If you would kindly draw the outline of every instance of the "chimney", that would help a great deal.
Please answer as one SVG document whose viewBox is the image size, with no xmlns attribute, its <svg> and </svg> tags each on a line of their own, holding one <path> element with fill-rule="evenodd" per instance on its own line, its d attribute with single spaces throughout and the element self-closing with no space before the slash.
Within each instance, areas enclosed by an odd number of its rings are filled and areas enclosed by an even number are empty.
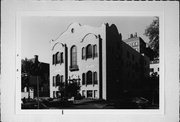
<svg viewBox="0 0 180 122">
<path fill-rule="evenodd" d="M 130 38 L 133 38 L 133 34 L 130 34 Z"/>
<path fill-rule="evenodd" d="M 39 62 L 38 59 L 38 55 L 34 55 L 35 63 L 38 62 Z"/>
<path fill-rule="evenodd" d="M 134 35 L 134 37 L 137 37 L 137 31 Z"/>
</svg>

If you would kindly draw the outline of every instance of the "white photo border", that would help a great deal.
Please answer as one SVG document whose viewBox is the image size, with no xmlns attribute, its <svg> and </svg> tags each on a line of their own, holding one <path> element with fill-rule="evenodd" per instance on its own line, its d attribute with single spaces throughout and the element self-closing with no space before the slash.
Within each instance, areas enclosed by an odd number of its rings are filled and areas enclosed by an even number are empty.
<svg viewBox="0 0 180 122">
<path fill-rule="evenodd" d="M 162 11 L 40 11 L 27 11 L 23 12 L 17 12 L 16 17 L 16 71 L 16 91 L 15 104 L 16 114 L 54 114 L 63 115 L 62 110 L 64 114 L 72 114 L 76 115 L 89 114 L 101 114 L 128 115 L 126 114 L 133 115 L 153 115 L 151 114 L 160 115 L 164 115 L 164 79 L 164 69 L 165 65 L 164 58 L 165 60 L 164 53 L 164 12 Z M 160 51 L 159 49 L 160 55 L 160 67 L 159 94 L 159 109 L 134 109 L 136 110 L 130 109 L 54 109 L 50 109 L 46 110 L 46 109 L 39 110 L 35 109 L 31 110 L 24 109 L 23 111 L 21 108 L 21 40 L 21 18 L 25 16 L 31 17 L 35 16 L 38 17 L 44 17 L 48 16 L 55 17 L 60 17 L 77 16 L 90 17 L 97 16 L 102 17 L 100 16 L 113 17 L 137 17 L 158 16 L 159 18 L 159 29 L 160 39 L 159 43 Z"/>
<path fill-rule="evenodd" d="M 13 1 L 2 0 L 1 3 L 1 72 L 1 121 L 16 122 L 32 122 L 36 121 L 51 122 L 57 122 L 61 121 L 66 122 L 72 121 L 85 122 L 83 121 L 92 122 L 101 122 L 99 121 L 108 122 L 116 122 L 120 121 L 125 122 L 144 122 L 148 121 L 153 122 L 175 122 L 179 121 L 179 2 L 177 1 L 67 1 L 53 1 L 55 0 L 48 1 L 44 0 L 39 1 L 33 0 L 11 0 Z M 49 16 L 56 16 L 57 13 L 72 12 L 76 12 L 84 13 L 93 12 L 103 12 L 107 13 L 113 12 L 126 13 L 130 12 L 141 13 L 152 13 L 160 16 L 160 39 L 163 43 L 160 43 L 160 57 L 162 52 L 163 56 L 160 60 L 160 72 L 164 72 L 160 74 L 160 81 L 163 86 L 161 90 L 162 96 L 161 94 L 163 105 L 160 100 L 160 105 L 162 105 L 162 109 L 155 112 L 150 111 L 145 113 L 141 110 L 135 111 L 125 112 L 110 112 L 108 109 L 104 110 L 65 110 L 63 116 L 61 110 L 48 110 L 27 110 L 23 110 L 19 109 L 18 102 L 21 103 L 21 101 L 17 99 L 19 97 L 21 91 L 17 92 L 17 88 L 20 88 L 19 83 L 20 69 L 20 63 L 18 63 L 21 58 L 20 50 L 16 47 L 21 46 L 18 40 L 21 34 L 19 29 L 18 30 L 22 15 L 23 16 L 46 16 L 47 12 L 53 14 Z M 38 15 L 39 12 L 42 15 Z"/>
</svg>

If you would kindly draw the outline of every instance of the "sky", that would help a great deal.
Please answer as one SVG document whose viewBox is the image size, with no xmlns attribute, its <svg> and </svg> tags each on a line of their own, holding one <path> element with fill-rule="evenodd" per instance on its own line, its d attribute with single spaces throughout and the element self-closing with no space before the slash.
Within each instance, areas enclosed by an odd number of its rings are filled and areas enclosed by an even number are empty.
<svg viewBox="0 0 180 122">
<path fill-rule="evenodd" d="M 27 58 L 29 59 L 34 57 L 34 55 L 39 55 L 39 61 L 41 62 L 50 63 L 50 40 L 57 38 L 61 33 L 65 31 L 70 24 L 76 22 L 80 23 L 82 25 L 88 25 L 96 27 L 100 27 L 103 23 L 108 23 L 109 25 L 114 24 L 117 26 L 118 30 L 122 35 L 122 39 L 126 39 L 128 38 L 130 34 L 135 34 L 137 31 L 137 35 L 141 37 L 145 42 L 148 42 L 149 40 L 144 34 L 146 28 L 150 25 L 154 18 L 154 17 L 147 16 L 149 17 L 121 17 L 100 17 L 96 16 L 92 17 L 82 17 L 78 16 L 72 17 L 74 16 L 68 17 L 60 17 L 44 16 L 46 17 L 38 16 L 27 16 L 22 18 L 21 27 L 21 58 L 23 59 Z"/>
</svg>

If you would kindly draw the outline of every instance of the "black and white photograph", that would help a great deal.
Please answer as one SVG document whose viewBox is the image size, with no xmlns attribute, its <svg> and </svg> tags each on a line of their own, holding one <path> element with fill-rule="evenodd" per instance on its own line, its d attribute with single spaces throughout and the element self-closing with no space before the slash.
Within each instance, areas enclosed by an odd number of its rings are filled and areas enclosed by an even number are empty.
<svg viewBox="0 0 180 122">
<path fill-rule="evenodd" d="M 159 37 L 159 22 L 161 21 L 158 16 L 23 16 L 21 19 L 21 71 L 21 110 L 38 109 L 119 109 L 139 109 L 158 110 L 160 105 L 160 97 L 159 93 L 160 87 L 160 79 L 159 81 L 161 66 L 160 68 Z"/>
<path fill-rule="evenodd" d="M 11 0 L 13 1 L 1 0 L 1 37 L 0 46 L 1 50 L 0 55 L 0 81 L 0 121 L 5 122 L 80 122 L 147 122 L 179 122 L 179 19 L 179 3 L 176 1 L 121 1 L 89 1 L 39 0 Z"/>
</svg>

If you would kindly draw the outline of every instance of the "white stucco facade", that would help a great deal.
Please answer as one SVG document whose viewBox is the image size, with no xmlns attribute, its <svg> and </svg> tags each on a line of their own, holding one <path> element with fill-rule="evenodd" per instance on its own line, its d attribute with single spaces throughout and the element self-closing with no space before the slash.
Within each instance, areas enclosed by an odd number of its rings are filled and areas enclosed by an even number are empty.
<svg viewBox="0 0 180 122">
<path fill-rule="evenodd" d="M 100 79 L 99 73 L 100 75 L 99 58 L 99 38 L 103 39 L 102 40 L 103 56 L 105 56 L 105 27 L 104 23 L 101 27 L 97 28 L 94 28 L 86 25 L 82 26 L 77 23 L 73 23 L 75 24 L 71 24 L 65 32 L 61 34 L 58 38 L 51 41 L 51 61 L 52 61 L 50 65 L 50 97 L 57 97 L 56 91 L 57 92 L 59 91 L 58 86 L 53 86 L 53 75 L 54 77 L 58 75 L 62 76 L 63 82 L 67 81 L 68 83 L 72 79 L 79 79 L 80 86 L 81 86 L 80 90 L 80 94 L 86 97 L 95 98 L 99 98 L 100 96 L 99 86 L 100 84 Z M 88 58 L 84 59 L 82 59 L 82 47 L 86 48 L 89 45 L 96 45 L 97 47 L 97 53 L 95 57 Z M 96 72 L 97 74 L 97 83 L 87 84 L 88 83 L 84 84 L 82 82 L 82 74 L 87 72 L 90 71 L 93 73 Z M 77 50 L 77 66 L 75 70 L 76 71 L 71 70 L 71 49 L 74 45 L 75 46 Z M 57 53 L 58 52 L 62 52 L 63 54 L 63 63 L 53 64 L 53 55 Z M 105 100 L 106 94 L 106 82 L 102 83 L 101 82 L 101 86 L 103 83 L 103 91 L 101 91 L 102 95 L 102 96 Z M 103 59 L 102 65 L 105 64 L 105 59 L 104 61 Z M 106 71 L 103 71 L 104 75 L 105 75 Z M 67 48 L 67 52 L 66 52 L 65 48 Z M 68 53 L 66 58 L 66 54 L 64 53 Z M 105 67 L 105 65 L 104 66 L 101 67 Z"/>
</svg>

